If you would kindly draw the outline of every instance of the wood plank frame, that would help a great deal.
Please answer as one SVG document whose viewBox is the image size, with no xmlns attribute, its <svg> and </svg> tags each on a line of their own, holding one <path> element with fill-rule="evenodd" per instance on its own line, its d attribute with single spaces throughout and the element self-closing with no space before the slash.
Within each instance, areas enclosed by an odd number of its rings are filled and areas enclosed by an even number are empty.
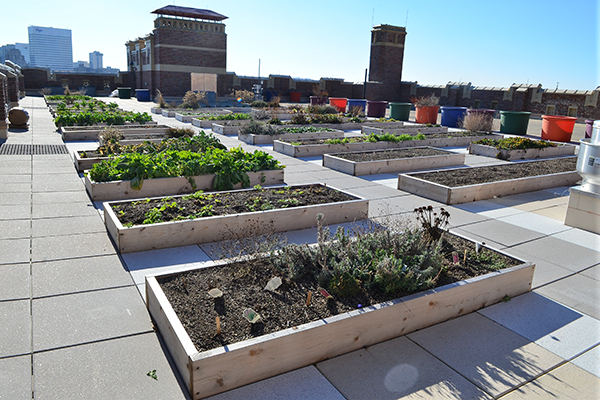
<svg viewBox="0 0 600 400">
<path fill-rule="evenodd" d="M 472 312 L 499 302 L 506 296 L 513 297 L 531 291 L 535 265 L 527 261 L 517 266 L 422 292 L 387 302 L 374 305 L 288 329 L 208 351 L 198 352 L 164 294 L 155 276 L 146 276 L 147 306 L 151 315 L 191 393 L 194 400 L 210 396 L 318 362 L 415 331 Z"/>
<path fill-rule="evenodd" d="M 512 160 L 546 158 L 571 155 L 575 154 L 576 146 L 565 143 L 556 143 L 557 147 L 522 149 L 509 150 L 505 149 L 498 149 L 494 147 L 480 144 L 471 143 L 469 147 L 469 154 L 473 154 L 496 158 L 509 161 Z"/>
<path fill-rule="evenodd" d="M 273 149 L 278 152 L 294 157 L 303 157 L 320 156 L 324 154 L 340 153 L 358 151 L 367 151 L 372 150 L 430 146 L 435 147 L 468 146 L 471 142 L 486 138 L 493 139 L 500 139 L 504 136 L 493 134 L 491 135 L 472 136 L 466 137 L 438 138 L 433 138 L 421 140 L 416 140 L 396 142 L 371 142 L 338 144 L 305 144 L 297 146 L 284 141 L 276 140 L 273 143 Z"/>
<path fill-rule="evenodd" d="M 196 189 L 192 188 L 188 178 L 182 177 L 157 178 L 144 180 L 141 190 L 135 190 L 131 188 L 131 181 L 96 182 L 92 182 L 87 174 L 85 177 L 85 186 L 92 201 L 102 201 L 141 198 L 185 194 L 194 192 L 198 190 L 212 190 L 215 174 L 208 174 L 193 177 L 196 183 Z M 284 169 L 279 170 L 272 170 L 253 172 L 247 172 L 250 179 L 250 187 L 259 184 L 263 186 L 277 185 L 284 183 Z M 242 188 L 241 183 L 234 186 L 234 188 Z"/>
<path fill-rule="evenodd" d="M 275 140 L 284 140 L 307 139 L 339 138 L 344 138 L 344 131 L 337 130 L 335 131 L 314 132 L 300 133 L 296 133 L 273 135 L 264 135 L 246 134 L 238 133 L 238 140 L 242 141 L 246 143 L 255 145 L 262 144 L 271 144 Z"/>
<path fill-rule="evenodd" d="M 340 154 L 323 154 L 323 166 L 352 175 L 357 176 L 396 172 L 414 171 L 424 169 L 429 169 L 453 166 L 463 165 L 465 161 L 465 154 L 460 154 L 440 149 L 435 149 L 447 153 L 443 155 L 415 157 L 358 162 L 348 160 L 340 156 Z M 344 154 L 370 153 L 374 151 L 364 151 L 362 152 L 341 153 Z M 424 149 L 433 147 L 412 147 L 412 149 Z M 384 150 L 375 150 L 375 152 L 389 151 L 394 149 L 386 149 Z"/>
<path fill-rule="evenodd" d="M 350 222 L 367 218 L 369 200 L 345 193 L 355 198 L 348 201 L 279 209 L 201 218 L 192 220 L 176 221 L 129 227 L 124 227 L 119 221 L 111 206 L 121 202 L 104 202 L 105 222 L 109 233 L 121 253 L 125 253 L 221 241 L 233 237 L 243 237 L 249 234 L 258 235 L 275 232 L 280 232 L 310 228 L 316 224 L 317 214 L 323 214 L 327 224 L 334 224 Z M 243 228 L 249 224 L 254 227 L 250 233 L 245 232 Z"/>
</svg>

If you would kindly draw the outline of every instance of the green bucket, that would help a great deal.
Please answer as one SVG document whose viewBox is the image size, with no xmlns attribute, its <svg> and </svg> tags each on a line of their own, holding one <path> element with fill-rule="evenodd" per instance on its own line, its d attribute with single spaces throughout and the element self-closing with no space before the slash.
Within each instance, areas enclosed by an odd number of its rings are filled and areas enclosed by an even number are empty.
<svg viewBox="0 0 600 400">
<path fill-rule="evenodd" d="M 514 134 L 519 135 L 526 135 L 527 133 L 528 124 L 531 112 L 521 111 L 500 111 L 500 133 Z"/>
<path fill-rule="evenodd" d="M 400 121 L 408 121 L 409 119 L 412 103 L 402 103 L 390 102 L 390 118 Z"/>
</svg>

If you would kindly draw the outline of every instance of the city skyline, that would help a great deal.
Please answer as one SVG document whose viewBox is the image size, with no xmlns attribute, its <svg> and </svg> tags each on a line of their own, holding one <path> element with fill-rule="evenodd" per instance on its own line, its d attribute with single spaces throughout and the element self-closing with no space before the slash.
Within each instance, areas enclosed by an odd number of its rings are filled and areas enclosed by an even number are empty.
<svg viewBox="0 0 600 400">
<path fill-rule="evenodd" d="M 227 71 L 242 75 L 258 76 L 259 58 L 261 76 L 280 74 L 300 78 L 318 79 L 322 77 L 342 78 L 350 82 L 362 82 L 369 63 L 370 32 L 373 25 L 386 24 L 406 27 L 407 35 L 402 80 L 439 85 L 457 81 L 470 82 L 475 86 L 496 86 L 507 87 L 513 84 L 538 84 L 551 89 L 593 90 L 600 85 L 599 27 L 600 9 L 598 0 L 580 0 L 567 7 L 557 0 L 520 2 L 508 0 L 501 5 L 461 0 L 452 3 L 428 1 L 376 1 L 368 3 L 350 0 L 343 3 L 307 1 L 300 6 L 268 1 L 252 7 L 239 0 L 193 5 L 179 1 L 177 5 L 209 9 L 230 17 L 225 20 L 227 39 Z M 10 19 L 0 26 L 0 37 L 9 43 L 25 42 L 26 25 L 63 26 L 73 31 L 73 61 L 88 59 L 87 54 L 94 49 L 104 54 L 104 65 L 126 70 L 126 51 L 124 43 L 152 32 L 155 16 L 150 12 L 165 5 L 164 1 L 131 2 L 125 3 L 110 0 L 99 3 L 109 9 L 118 9 L 120 15 L 127 15 L 126 23 L 119 24 L 119 29 L 111 29 L 106 20 L 77 17 L 89 14 L 89 6 L 58 0 L 51 4 L 33 0 L 35 4 L 27 19 Z"/>
</svg>

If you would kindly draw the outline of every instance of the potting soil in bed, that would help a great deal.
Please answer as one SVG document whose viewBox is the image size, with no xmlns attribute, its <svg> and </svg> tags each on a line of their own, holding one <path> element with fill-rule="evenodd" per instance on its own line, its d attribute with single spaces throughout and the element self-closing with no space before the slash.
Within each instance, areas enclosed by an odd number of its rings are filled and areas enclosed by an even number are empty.
<svg viewBox="0 0 600 400">
<path fill-rule="evenodd" d="M 253 338 L 345 312 L 398 298 L 409 293 L 398 293 L 394 296 L 375 291 L 368 293 L 361 291 L 358 295 L 350 297 L 335 297 L 329 300 L 320 292 L 321 288 L 315 279 L 306 278 L 292 281 L 287 278 L 287 271 L 282 271 L 272 266 L 264 259 L 237 263 L 186 272 L 159 279 L 161 287 L 198 351 L 203 351 Z M 491 272 L 500 260 L 508 267 L 521 264 L 521 262 L 484 248 L 476 256 L 474 243 L 446 233 L 443 253 L 445 269 L 437 278 L 436 287 Z M 251 308 L 262 316 L 261 322 L 250 324 L 243 316 L 243 310 Z M 273 292 L 263 289 L 274 276 L 280 277 L 284 283 Z M 224 293 L 222 297 L 214 299 L 207 292 L 216 287 Z M 221 333 L 217 335 L 216 326 L 216 316 L 220 319 Z M 312 292 L 310 304 L 306 305 L 308 291 Z M 465 264 L 463 255 L 468 253 Z M 455 263 L 457 255 L 460 262 Z"/>
<path fill-rule="evenodd" d="M 418 178 L 450 187 L 458 187 L 493 182 L 536 176 L 548 175 L 565 172 L 576 171 L 577 157 L 569 157 L 567 158 L 560 158 L 542 161 L 511 163 L 489 166 L 468 168 L 452 169 L 433 172 L 414 174 L 409 174 Z"/>
<path fill-rule="evenodd" d="M 378 151 L 360 152 L 348 153 L 332 154 L 332 155 L 349 161 L 360 162 L 385 160 L 389 160 L 407 158 L 411 158 L 431 156 L 448 155 L 453 153 L 432 148 L 407 148 L 405 149 L 395 149 Z"/>
<path fill-rule="evenodd" d="M 355 200 L 356 198 L 334 189 L 319 185 L 270 188 L 252 190 L 225 192 L 198 193 L 181 197 L 167 197 L 158 199 L 127 202 L 120 202 L 112 206 L 122 225 L 142 225 L 148 217 L 147 213 L 153 209 L 160 209 L 159 222 L 199 218 L 214 215 L 226 215 L 282 208 L 289 208 L 302 206 Z"/>
<path fill-rule="evenodd" d="M 485 136 L 486 133 L 479 132 L 457 131 L 456 132 L 438 133 L 425 133 L 424 136 L 428 139 L 451 138 L 458 137 Z M 284 139 L 283 142 L 292 143 L 309 144 L 313 145 L 316 144 L 325 144 L 328 139 L 308 139 L 301 141 L 300 140 Z M 347 138 L 352 142 L 368 142 L 367 138 L 371 135 L 365 135 L 361 136 Z"/>
</svg>

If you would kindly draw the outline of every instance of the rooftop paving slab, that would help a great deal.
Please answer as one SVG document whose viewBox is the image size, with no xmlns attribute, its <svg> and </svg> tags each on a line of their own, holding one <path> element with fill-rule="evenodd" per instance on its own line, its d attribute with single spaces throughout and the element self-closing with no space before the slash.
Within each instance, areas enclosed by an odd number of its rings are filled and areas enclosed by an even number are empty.
<svg viewBox="0 0 600 400">
<path fill-rule="evenodd" d="M 2 250 L 0 253 L 0 265 L 4 264 L 21 263 L 28 263 L 30 260 L 31 245 L 31 241 L 30 237 L 25 239 L 8 239 L 0 240 L 0 247 Z"/>
<path fill-rule="evenodd" d="M 142 334 L 43 352 L 35 353 L 33 357 L 34 385 L 36 399 L 73 399 L 77 398 L 94 399 L 117 399 L 121 400 L 142 399 L 165 399 L 172 400 L 185 399 L 184 390 L 179 384 L 154 332 Z M 156 369 L 157 381 L 146 374 Z"/>
<path fill-rule="evenodd" d="M 463 317 L 445 322 L 407 335 L 413 341 L 490 395 L 499 396 L 510 390 L 515 386 L 525 383 L 562 363 L 564 359 L 477 313 L 473 313 Z"/>
<path fill-rule="evenodd" d="M 104 256 L 79 258 L 45 262 L 36 262 L 31 264 L 32 297 L 36 298 L 89 291 L 133 285 L 133 280 L 122 264 L 117 255 L 108 255 Z"/>
<path fill-rule="evenodd" d="M 117 253 L 112 243 L 105 232 L 101 233 L 90 233 L 73 235 L 32 238 L 32 246 L 31 257 L 33 262 L 57 260 L 71 258 L 77 258 L 93 256 L 100 256 Z"/>
<path fill-rule="evenodd" d="M 20 264 L 8 264 L 0 265 L 0 273 L 2 277 L 0 280 L 0 301 L 30 299 L 30 284 L 31 280 L 30 275 L 30 263 L 22 263 Z"/>
<path fill-rule="evenodd" d="M 536 289 L 536 292 L 542 295 L 566 305 L 578 311 L 600 320 L 600 294 L 598 281 L 580 274 L 576 274 Z M 600 325 L 596 327 L 600 335 Z"/>
<path fill-rule="evenodd" d="M 600 346 L 597 346 L 592 349 L 586 352 L 580 356 L 572 360 L 572 364 L 576 365 L 594 375 L 600 379 Z M 600 393 L 600 385 L 596 384 L 596 388 Z"/>
<path fill-rule="evenodd" d="M 491 399 L 491 397 L 452 369 L 406 337 L 400 337 L 318 363 L 317 368 L 348 400 L 377 399 L 385 400 L 430 398 L 441 399 Z"/>
<path fill-rule="evenodd" d="M 32 304 L 32 317 L 35 322 L 33 326 L 33 348 L 36 352 L 80 344 L 143 333 L 152 331 L 150 320 L 136 288 L 132 286 L 33 299 Z"/>
<path fill-rule="evenodd" d="M 47 218 L 36 218 L 31 221 L 32 231 L 32 237 L 44 237 L 66 235 L 75 235 L 85 233 L 105 232 L 106 228 L 101 218 L 97 215 L 91 215 L 87 216 L 78 216 Z"/>
<path fill-rule="evenodd" d="M 15 300 L 11 301 L 4 301 L 0 302 L 0 358 L 9 357 L 20 355 L 30 354 L 32 349 L 31 324 L 31 317 L 30 304 L 29 300 Z"/>
<path fill-rule="evenodd" d="M 0 358 L 0 398 L 15 400 L 32 400 L 31 382 L 32 380 L 31 371 L 31 355 L 6 358 Z"/>
<path fill-rule="evenodd" d="M 5 239 L 13 239 L 30 238 L 32 233 L 31 226 L 31 221 L 28 219 L 14 219 L 12 220 L 4 220 L 0 221 L 0 240 Z"/>
</svg>

